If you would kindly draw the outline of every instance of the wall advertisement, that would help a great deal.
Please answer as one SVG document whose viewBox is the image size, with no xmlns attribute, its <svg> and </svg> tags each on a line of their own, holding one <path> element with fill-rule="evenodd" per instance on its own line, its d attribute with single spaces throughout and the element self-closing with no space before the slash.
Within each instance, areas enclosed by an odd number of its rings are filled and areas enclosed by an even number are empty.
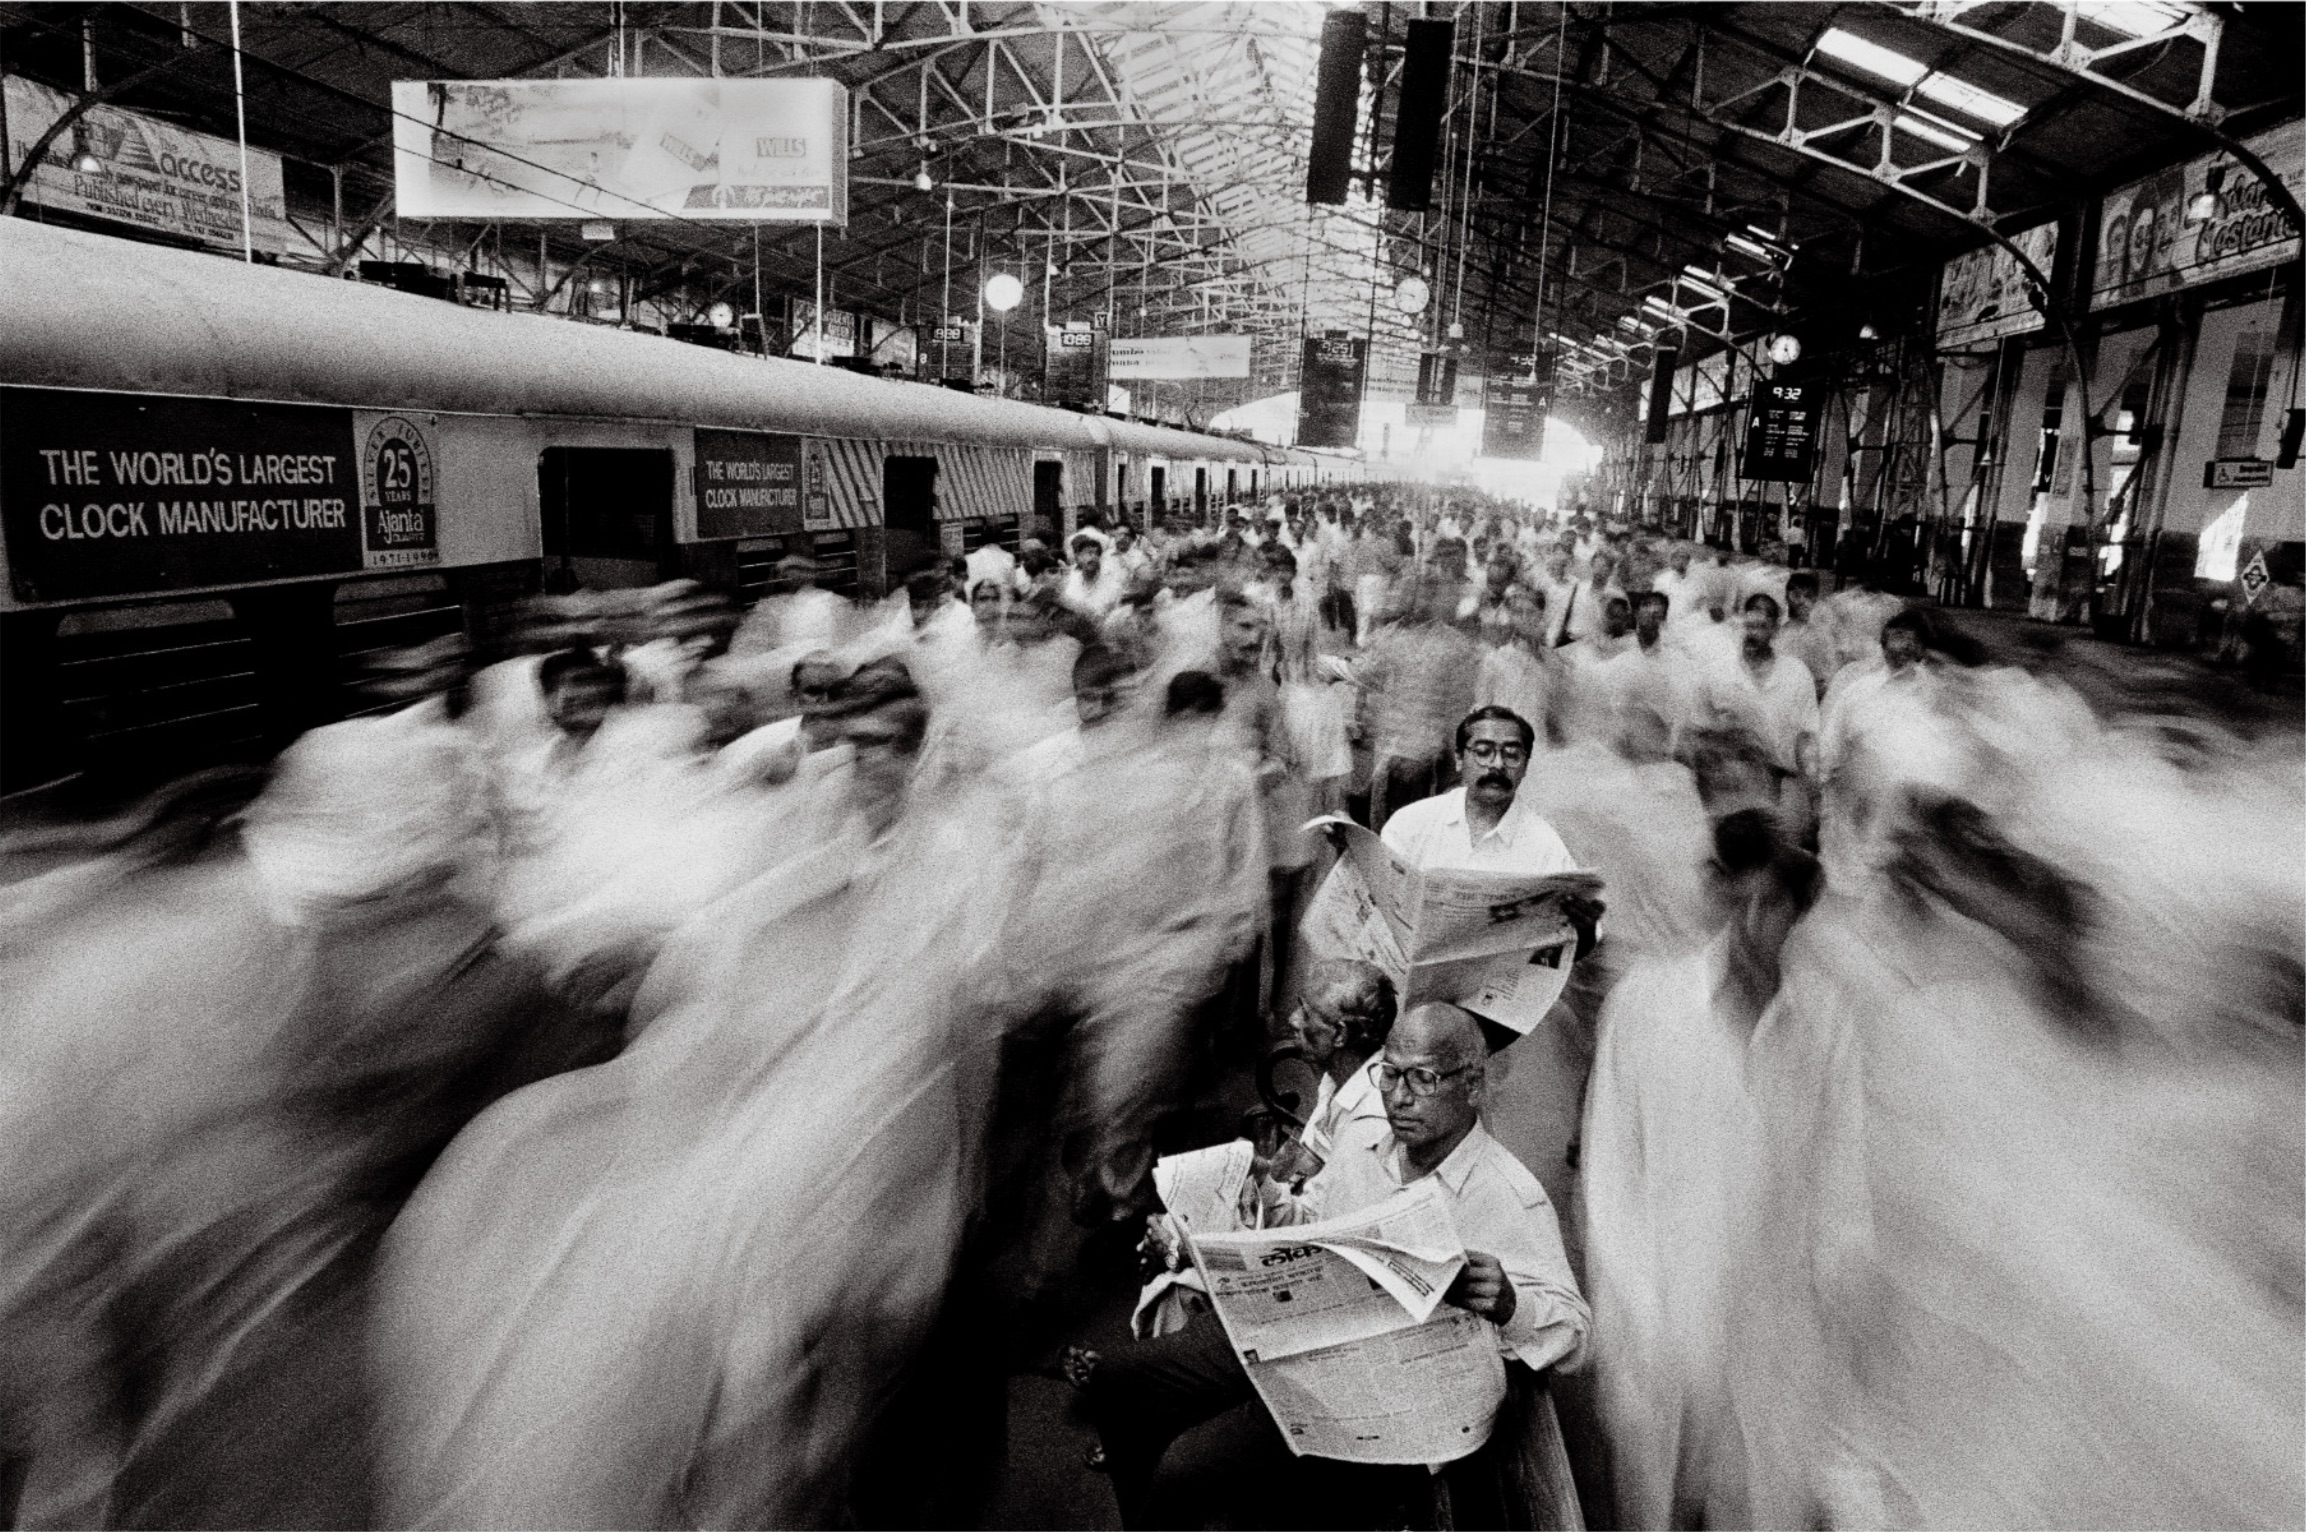
<svg viewBox="0 0 2306 1532">
<path fill-rule="evenodd" d="M 640 220 L 668 219 L 847 224 L 849 98 L 845 87 L 829 79 L 624 78 L 394 82 L 393 89 L 397 212 L 403 218 Z"/>
<path fill-rule="evenodd" d="M 822 341 L 824 358 L 859 356 L 857 343 L 859 316 L 850 311 L 827 307 L 823 315 Z M 790 299 L 791 356 L 812 359 L 818 358 L 818 338 L 816 306 L 813 300 Z"/>
<path fill-rule="evenodd" d="M 2101 203 L 2097 264 L 2093 275 L 2091 307 L 2105 308 L 2196 284 L 2298 260 L 2301 243 L 2269 196 L 2262 180 L 2227 153 L 2220 152 L 2169 169 L 2108 194 Z M 2248 140 L 2248 146 L 2297 198 L 2306 199 L 2306 128 L 2292 124 Z"/>
<path fill-rule="evenodd" d="M 370 566 L 364 546 L 363 468 L 359 464 L 353 412 L 346 409 L 20 388 L 0 388 L 0 516 L 16 598 L 36 602 L 356 572 Z M 413 483 L 377 505 L 391 536 L 433 535 L 433 517 L 415 515 L 424 491 Z M 414 477 L 419 464 L 401 436 L 376 437 L 377 449 Z M 390 555 L 413 550 L 403 542 L 377 551 Z"/>
<path fill-rule="evenodd" d="M 1940 285 L 1937 318 L 1937 342 L 1942 347 L 1959 347 L 2042 328 L 2043 314 L 2028 300 L 2028 278 L 2023 268 L 1997 243 L 1956 256 L 1944 265 Z M 2057 225 L 2050 222 L 2011 236 L 2012 241 L 2044 275 L 2051 273 L 2057 250 Z"/>
<path fill-rule="evenodd" d="M 235 141 L 197 133 L 106 104 L 93 108 L 53 141 L 25 184 L 24 199 L 41 207 L 123 223 L 237 252 L 242 247 L 241 157 Z M 9 76 L 3 83 L 11 175 L 20 169 L 30 148 L 72 106 L 72 97 L 33 82 Z M 250 236 L 254 249 L 277 254 L 288 246 L 281 157 L 252 147 L 247 154 Z"/>
<path fill-rule="evenodd" d="M 370 569 L 403 569 L 435 565 L 440 562 L 438 511 L 435 484 L 436 447 L 428 425 L 408 415 L 355 412 L 353 427 L 359 446 L 357 464 L 360 492 L 364 567 Z"/>
</svg>

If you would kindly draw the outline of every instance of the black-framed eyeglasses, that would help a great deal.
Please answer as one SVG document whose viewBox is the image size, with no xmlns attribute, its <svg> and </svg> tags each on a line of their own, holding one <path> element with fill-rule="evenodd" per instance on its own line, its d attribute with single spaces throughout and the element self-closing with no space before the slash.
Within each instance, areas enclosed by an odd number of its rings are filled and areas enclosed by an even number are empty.
<svg viewBox="0 0 2306 1532">
<path fill-rule="evenodd" d="M 1381 1093 L 1389 1092 L 1398 1084 L 1406 1082 L 1411 1096 L 1421 1098 L 1431 1097 L 1439 1088 L 1442 1081 L 1467 1072 L 1476 1066 L 1468 1065 L 1445 1071 L 1437 1071 L 1425 1066 L 1413 1066 L 1403 1070 L 1380 1059 L 1372 1061 L 1368 1068 L 1369 1077 Z"/>
<path fill-rule="evenodd" d="M 1518 763 L 1528 760 L 1528 748 L 1518 742 L 1502 742 L 1487 740 L 1477 740 L 1467 743 L 1463 754 L 1474 760 L 1486 763 L 1501 761 L 1508 763 Z"/>
</svg>

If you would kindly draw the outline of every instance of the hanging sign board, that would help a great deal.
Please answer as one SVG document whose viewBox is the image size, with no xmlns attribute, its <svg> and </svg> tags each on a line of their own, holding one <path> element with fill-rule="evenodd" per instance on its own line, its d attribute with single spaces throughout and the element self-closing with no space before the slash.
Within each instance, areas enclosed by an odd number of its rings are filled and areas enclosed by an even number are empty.
<svg viewBox="0 0 2306 1532">
<path fill-rule="evenodd" d="M 2045 320 L 2028 296 L 2028 278 L 2023 268 L 1997 243 L 1956 256 L 1945 264 L 1940 280 L 1936 336 L 1941 347 L 1955 347 L 2041 329 Z M 2051 273 L 2057 252 L 2057 225 L 2049 222 L 2010 237 L 2012 241 L 2042 273 Z"/>
<path fill-rule="evenodd" d="M 1746 435 L 1738 475 L 1748 481 L 1806 483 L 1812 476 L 1817 433 L 1823 402 L 1823 388 L 1818 383 L 1758 382 L 1748 414 Z"/>
<path fill-rule="evenodd" d="M 1411 402 L 1405 408 L 1407 425 L 1420 428 L 1447 428 L 1455 425 L 1458 411 L 1454 405 Z"/>
<path fill-rule="evenodd" d="M 1176 380 L 1209 378 L 1244 379 L 1250 377 L 1251 339 L 1248 335 L 1198 335 L 1171 337 L 1115 339 L 1109 343 L 1108 377 L 1118 379 Z"/>
<path fill-rule="evenodd" d="M 1063 327 L 1045 329 L 1044 399 L 1052 404 L 1089 405 L 1103 401 L 1105 383 L 1099 364 L 1099 333 L 1087 324 L 1069 324 Z"/>
<path fill-rule="evenodd" d="M 2267 585 L 2272 582 L 2263 549 L 2255 553 L 2238 578 L 2244 587 L 2246 603 L 2252 605 Z"/>
<path fill-rule="evenodd" d="M 1357 445 L 1366 358 L 1366 341 L 1338 333 L 1303 341 L 1297 446 L 1351 449 Z"/>
<path fill-rule="evenodd" d="M 698 539 L 709 540 L 787 534 L 804 530 L 803 438 L 793 436 L 699 428 L 694 432 Z"/>
<path fill-rule="evenodd" d="M 666 219 L 847 224 L 849 98 L 845 86 L 825 79 L 623 78 L 393 82 L 396 209 L 400 217 L 486 221 L 513 219 Z"/>
<path fill-rule="evenodd" d="M 16 598 L 32 602 L 357 572 L 366 567 L 353 415 L 344 409 L 6 387 L 0 390 L 0 511 Z"/>
<path fill-rule="evenodd" d="M 1483 394 L 1484 417 L 1481 456 L 1497 458 L 1534 459 L 1542 454 L 1546 417 L 1551 407 L 1551 387 L 1540 371 L 1540 360 L 1536 353 L 1510 353 L 1492 358 L 1484 379 Z"/>
<path fill-rule="evenodd" d="M 2098 258 L 2092 284 L 2091 308 L 2104 308 L 2200 283 L 2297 261 L 2301 244 L 2258 176 L 2221 151 L 2116 190 L 2102 198 Z M 2247 141 L 2249 147 L 2296 197 L 2306 196 L 2306 134 L 2294 123 Z"/>
<path fill-rule="evenodd" d="M 828 307 L 823 314 L 823 357 L 857 356 L 858 316 L 851 312 Z M 817 358 L 816 306 L 812 300 L 793 299 L 791 303 L 791 356 Z"/>
<path fill-rule="evenodd" d="M 237 252 L 242 248 L 241 157 L 236 142 L 201 134 L 109 105 L 98 105 L 54 140 L 24 185 L 23 200 L 43 207 L 125 224 Z M 278 254 L 289 246 L 281 157 L 251 146 L 246 159 L 251 242 L 255 250 Z M 4 90 L 10 174 L 19 171 L 30 148 L 74 103 L 63 93 L 10 76 L 0 86 Z"/>
</svg>

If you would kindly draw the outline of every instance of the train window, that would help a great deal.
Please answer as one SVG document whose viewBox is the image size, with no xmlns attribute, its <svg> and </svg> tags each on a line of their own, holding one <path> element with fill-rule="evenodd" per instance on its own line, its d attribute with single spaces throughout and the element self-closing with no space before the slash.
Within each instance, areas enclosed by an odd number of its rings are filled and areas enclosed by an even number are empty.
<svg viewBox="0 0 2306 1532">
<path fill-rule="evenodd" d="M 673 554 L 672 508 L 673 456 L 669 450 L 554 447 L 544 450 L 538 466 L 543 548 L 546 557 L 639 561 L 661 567 Z"/>
</svg>

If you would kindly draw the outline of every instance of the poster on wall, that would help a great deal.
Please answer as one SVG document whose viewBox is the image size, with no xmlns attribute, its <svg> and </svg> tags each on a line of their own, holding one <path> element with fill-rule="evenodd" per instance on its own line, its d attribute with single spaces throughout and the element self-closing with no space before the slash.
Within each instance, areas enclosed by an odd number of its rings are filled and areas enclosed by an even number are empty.
<svg viewBox="0 0 2306 1532">
<path fill-rule="evenodd" d="M 855 356 L 859 354 L 857 343 L 858 315 L 828 306 L 823 313 L 822 354 L 825 358 Z M 812 359 L 819 357 L 816 306 L 812 300 L 790 299 L 791 356 Z"/>
<path fill-rule="evenodd" d="M 2028 298 L 2029 278 L 2016 260 L 1997 243 L 1959 255 L 1946 263 L 1941 276 L 1937 316 L 1937 336 L 1940 347 L 1961 346 L 2041 329 L 2044 317 Z M 2050 274 L 2057 253 L 2057 226 L 2050 222 L 2011 236 L 2011 240 L 2044 275 Z"/>
<path fill-rule="evenodd" d="M 1304 447 L 1351 448 L 1357 445 L 1366 356 L 1366 341 L 1340 332 L 1332 332 L 1320 338 L 1303 341 L 1297 444 Z"/>
<path fill-rule="evenodd" d="M 2097 264 L 2093 275 L 2091 307 L 2104 308 L 2200 283 L 2298 260 L 2300 240 L 2269 197 L 2264 183 L 2231 155 L 2221 152 L 2166 170 L 2109 194 L 2102 200 Z M 2295 124 L 2248 140 L 2248 146 L 2297 198 L 2306 196 L 2306 130 Z"/>
<path fill-rule="evenodd" d="M 803 438 L 794 436 L 700 428 L 694 432 L 697 523 L 699 541 L 787 534 L 804 530 Z"/>
<path fill-rule="evenodd" d="M 357 572 L 366 567 L 352 411 L 334 408 L 16 388 L 0 389 L 0 511 L 14 592 L 22 601 L 44 601 Z"/>
<path fill-rule="evenodd" d="M 23 200 L 43 207 L 118 222 L 236 252 L 242 248 L 241 157 L 236 142 L 201 134 L 109 105 L 95 106 L 53 141 L 23 186 Z M 20 170 L 32 145 L 74 105 L 71 97 L 30 81 L 8 76 L 3 83 L 11 176 Z M 276 254 L 288 248 L 281 156 L 251 147 L 247 154 L 249 231 L 253 249 Z"/>
<path fill-rule="evenodd" d="M 440 563 L 434 444 L 430 427 L 409 415 L 356 412 L 352 423 L 359 446 L 358 462 L 364 568 L 373 569 L 408 569 Z"/>
<path fill-rule="evenodd" d="M 896 367 L 901 375 L 911 376 L 918 370 L 920 350 L 918 332 L 914 327 L 877 319 L 869 319 L 870 358 L 877 367 Z"/>
<path fill-rule="evenodd" d="M 396 211 L 401 218 L 503 219 L 716 220 L 747 222 L 847 223 L 849 93 L 832 79 L 616 78 L 592 79 L 395 81 L 393 87 Z"/>
</svg>

